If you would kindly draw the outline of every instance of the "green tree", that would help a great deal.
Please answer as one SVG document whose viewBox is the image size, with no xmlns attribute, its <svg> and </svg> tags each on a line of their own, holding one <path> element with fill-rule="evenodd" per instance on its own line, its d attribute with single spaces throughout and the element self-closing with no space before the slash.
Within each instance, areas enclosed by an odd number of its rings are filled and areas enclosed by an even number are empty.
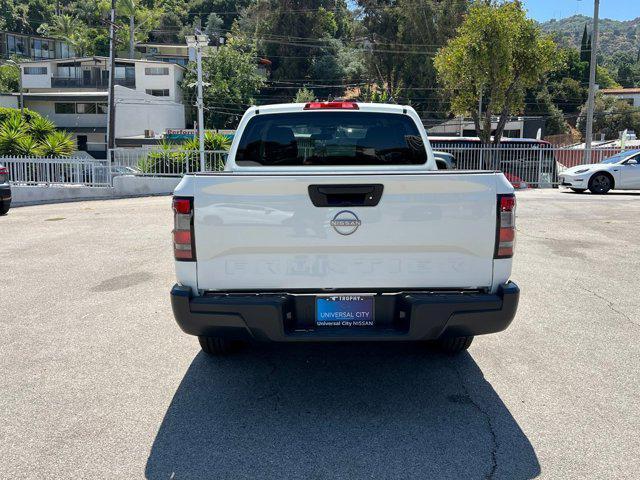
<svg viewBox="0 0 640 480">
<path fill-rule="evenodd" d="M 128 44 L 128 57 L 133 59 L 135 54 L 134 49 L 136 41 L 144 41 L 148 39 L 150 31 L 157 27 L 163 12 L 161 9 L 147 9 L 140 1 L 134 0 L 118 0 L 117 7 L 117 15 L 126 17 L 128 25 L 126 31 L 126 41 Z M 119 31 L 121 38 L 118 39 L 124 41 L 125 28 Z"/>
<path fill-rule="evenodd" d="M 218 49 L 216 53 L 203 59 L 203 80 L 208 85 L 204 88 L 205 124 L 209 127 L 222 128 L 230 124 L 233 119 L 241 115 L 244 107 L 255 103 L 255 96 L 264 84 L 264 77 L 259 73 L 257 64 L 255 51 L 251 50 L 246 51 L 231 38 L 226 44 Z M 196 73 L 194 64 L 190 63 L 182 84 L 183 91 L 188 103 L 194 104 L 196 96 Z"/>
<path fill-rule="evenodd" d="M 304 103 L 314 101 L 316 97 L 313 90 L 303 87 L 297 91 L 295 96 L 293 99 L 293 103 Z"/>
<path fill-rule="evenodd" d="M 591 48 L 591 38 L 588 32 L 587 25 L 585 23 L 581 41 L 580 56 L 580 60 L 584 62 L 590 62 Z"/>
<path fill-rule="evenodd" d="M 7 93 L 18 92 L 20 85 L 20 76 L 19 69 L 15 65 L 9 64 L 0 65 L 0 93 Z"/>
<path fill-rule="evenodd" d="M 346 0 L 312 0 L 302 3 L 291 0 L 255 0 L 239 17 L 232 30 L 233 36 L 252 46 L 260 57 L 265 57 L 271 61 L 270 76 L 271 83 L 267 94 L 270 101 L 289 101 L 295 90 L 307 81 L 318 84 L 314 91 L 318 97 L 341 96 L 344 91 L 344 82 L 348 71 L 353 74 L 357 59 L 352 63 L 342 54 L 345 49 L 354 46 L 349 44 L 352 31 L 350 25 L 353 21 L 351 12 L 346 7 Z"/>
<path fill-rule="evenodd" d="M 626 102 L 610 96 L 597 95 L 594 106 L 594 113 L 593 130 L 595 135 L 604 134 L 606 139 L 618 139 L 621 131 L 628 130 L 640 131 L 640 108 L 631 106 Z M 585 131 L 586 125 L 586 105 L 582 108 L 578 121 L 577 128 L 581 131 Z"/>
<path fill-rule="evenodd" d="M 472 5 L 464 22 L 458 30 L 457 36 L 440 49 L 435 59 L 435 64 L 440 81 L 451 94 L 451 109 L 454 114 L 461 115 L 470 113 L 474 121 L 477 133 L 481 140 L 486 143 L 491 142 L 492 118 L 495 114 L 499 117 L 493 143 L 498 144 L 509 116 L 523 109 L 526 89 L 534 87 L 553 66 L 555 45 L 550 38 L 542 34 L 538 26 L 533 20 L 527 19 L 522 5 L 517 1 L 509 1 L 502 4 L 476 3 Z M 478 100 L 482 96 L 482 113 L 478 108 Z"/>
<path fill-rule="evenodd" d="M 208 15 L 204 34 L 205 33 L 211 40 L 213 40 L 215 44 L 219 44 L 219 37 L 223 36 L 223 32 L 224 20 L 219 15 L 213 12 Z"/>
</svg>

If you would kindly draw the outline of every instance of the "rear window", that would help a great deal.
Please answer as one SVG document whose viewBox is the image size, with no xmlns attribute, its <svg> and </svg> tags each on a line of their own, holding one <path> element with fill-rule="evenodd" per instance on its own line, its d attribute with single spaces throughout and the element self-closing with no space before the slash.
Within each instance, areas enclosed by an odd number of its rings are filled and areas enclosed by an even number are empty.
<svg viewBox="0 0 640 480">
<path fill-rule="evenodd" d="M 236 164 L 243 166 L 304 166 L 395 165 L 424 164 L 427 160 L 427 154 L 417 126 L 411 118 L 402 114 L 358 112 L 330 112 L 326 111 L 257 115 L 249 121 L 241 138 L 236 156 Z"/>
</svg>

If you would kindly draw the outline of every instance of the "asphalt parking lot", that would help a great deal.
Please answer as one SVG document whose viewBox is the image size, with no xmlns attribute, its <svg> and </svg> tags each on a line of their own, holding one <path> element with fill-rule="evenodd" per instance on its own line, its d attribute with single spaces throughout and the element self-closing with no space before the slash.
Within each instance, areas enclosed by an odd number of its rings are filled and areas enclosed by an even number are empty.
<svg viewBox="0 0 640 480">
<path fill-rule="evenodd" d="M 302 479 L 553 478 L 638 478 L 640 474 L 640 293 L 640 193 L 617 193 L 601 196 L 547 190 L 518 193 L 518 240 L 513 277 L 522 289 L 520 309 L 508 331 L 476 339 L 468 354 L 450 359 L 413 344 L 264 346 L 218 361 L 201 354 L 196 340 L 181 333 L 173 321 L 167 293 L 174 281 L 169 232 L 171 227 L 170 198 L 161 197 L 60 204 L 17 208 L 0 219 L 0 477 L 7 478 Z"/>
</svg>

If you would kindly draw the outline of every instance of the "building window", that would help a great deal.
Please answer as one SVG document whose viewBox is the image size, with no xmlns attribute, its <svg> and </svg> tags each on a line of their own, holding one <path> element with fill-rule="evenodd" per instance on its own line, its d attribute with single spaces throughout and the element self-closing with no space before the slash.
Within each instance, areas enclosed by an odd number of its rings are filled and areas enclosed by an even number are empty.
<svg viewBox="0 0 640 480">
<path fill-rule="evenodd" d="M 96 104 L 94 103 L 77 103 L 76 106 L 76 112 L 79 114 L 96 114 L 97 112 Z"/>
<path fill-rule="evenodd" d="M 169 90 L 170 89 L 146 89 L 146 94 L 159 97 L 167 97 L 170 95 Z"/>
<path fill-rule="evenodd" d="M 56 102 L 54 107 L 55 109 L 55 113 L 58 114 L 75 114 L 76 112 L 74 103 L 68 103 Z"/>
<path fill-rule="evenodd" d="M 47 67 L 24 67 L 24 74 L 27 75 L 46 75 L 47 73 Z"/>
<path fill-rule="evenodd" d="M 72 66 L 57 66 L 57 73 L 58 77 L 65 78 L 80 78 L 80 67 Z"/>
<path fill-rule="evenodd" d="M 27 56 L 28 52 L 28 45 L 27 41 L 25 37 L 7 34 L 7 53 L 11 54 L 15 54 L 19 56 Z"/>
<path fill-rule="evenodd" d="M 146 67 L 145 70 L 145 75 L 169 75 L 169 68 L 165 67 Z"/>
<path fill-rule="evenodd" d="M 69 46 L 69 45 L 63 42 L 57 41 L 55 44 L 55 58 L 69 58 L 75 56 L 73 55 L 73 51 Z"/>
</svg>

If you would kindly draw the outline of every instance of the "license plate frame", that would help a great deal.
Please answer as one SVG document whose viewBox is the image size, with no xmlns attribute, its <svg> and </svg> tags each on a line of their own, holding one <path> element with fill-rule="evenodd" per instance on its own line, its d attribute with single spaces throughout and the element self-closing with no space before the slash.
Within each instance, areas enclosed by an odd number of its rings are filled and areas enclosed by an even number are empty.
<svg viewBox="0 0 640 480">
<path fill-rule="evenodd" d="M 323 328 L 375 328 L 375 295 L 362 295 L 338 294 L 336 295 L 320 295 L 315 297 L 315 309 L 314 322 L 316 327 Z"/>
</svg>

